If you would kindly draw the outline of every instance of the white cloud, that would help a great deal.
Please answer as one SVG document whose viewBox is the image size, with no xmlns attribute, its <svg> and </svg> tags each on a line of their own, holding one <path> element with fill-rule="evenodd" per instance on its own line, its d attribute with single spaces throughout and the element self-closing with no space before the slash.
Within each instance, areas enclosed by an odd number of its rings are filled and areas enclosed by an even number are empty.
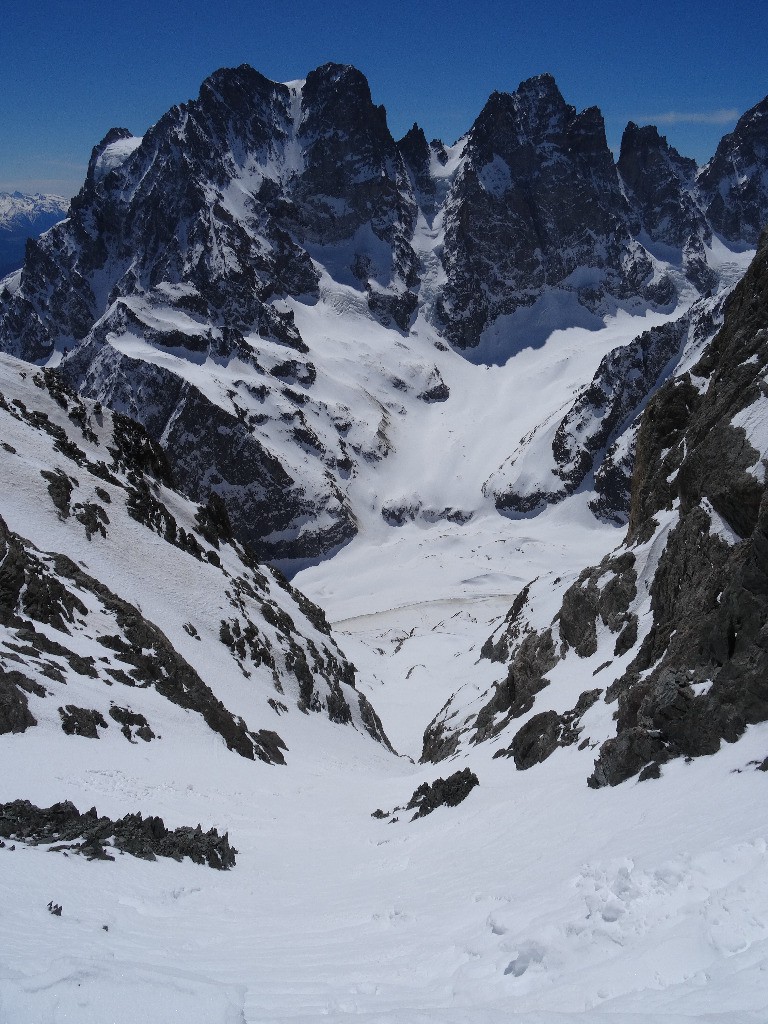
<svg viewBox="0 0 768 1024">
<path fill-rule="evenodd" d="M 722 108 L 716 110 L 700 112 L 687 112 L 669 111 L 665 113 L 650 115 L 646 115 L 640 118 L 641 123 L 660 125 L 666 125 L 690 123 L 722 125 L 736 122 L 741 113 L 735 108 Z"/>
</svg>

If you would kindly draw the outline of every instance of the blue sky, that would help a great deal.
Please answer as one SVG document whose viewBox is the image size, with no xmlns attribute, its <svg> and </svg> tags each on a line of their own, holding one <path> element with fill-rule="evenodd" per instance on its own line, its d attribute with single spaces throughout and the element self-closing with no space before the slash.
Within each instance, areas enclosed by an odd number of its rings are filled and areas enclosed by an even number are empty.
<svg viewBox="0 0 768 1024">
<path fill-rule="evenodd" d="M 276 81 L 292 80 L 328 60 L 356 64 L 368 77 L 375 102 L 386 105 L 391 131 L 399 138 L 416 119 L 428 134 L 452 142 L 469 128 L 492 90 L 513 91 L 522 79 L 546 71 L 553 73 L 566 100 L 580 109 L 596 104 L 604 113 L 609 144 L 617 150 L 626 121 L 653 122 L 683 154 L 704 162 L 738 116 L 768 94 L 768 5 L 763 0 L 623 2 L 544 0 L 526 2 L 430 0 L 217 0 L 24 0 L 4 0 L 0 13 L 0 190 L 55 191 L 71 196 L 81 185 L 91 147 L 115 124 L 140 135 L 173 104 L 196 96 L 202 80 L 216 68 L 248 63 Z"/>
</svg>

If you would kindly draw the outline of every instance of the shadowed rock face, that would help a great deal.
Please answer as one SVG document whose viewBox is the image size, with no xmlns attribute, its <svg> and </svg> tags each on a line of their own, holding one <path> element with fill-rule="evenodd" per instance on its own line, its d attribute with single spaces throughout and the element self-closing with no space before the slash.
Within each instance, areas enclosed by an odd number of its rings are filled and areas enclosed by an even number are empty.
<svg viewBox="0 0 768 1024">
<path fill-rule="evenodd" d="M 665 244 L 681 251 L 686 274 L 702 293 L 716 285 L 716 275 L 707 265 L 703 244 L 711 242 L 711 229 L 696 198 L 696 178 L 698 169 L 695 161 L 681 156 L 653 126 L 639 127 L 630 121 L 624 132 L 617 167 L 634 213 L 639 217 L 641 227 L 652 241 Z"/>
<path fill-rule="evenodd" d="M 428 213 L 432 213 L 436 192 L 436 183 L 430 172 L 430 167 L 433 150 L 428 143 L 423 129 L 416 122 L 401 140 L 397 143 L 397 147 L 411 176 L 420 207 Z"/>
<path fill-rule="evenodd" d="M 723 138 L 717 148 L 715 155 L 702 171 L 699 180 L 699 187 L 705 204 L 706 214 L 713 229 L 729 240 L 756 246 L 761 232 L 768 222 L 768 96 L 740 118 L 733 132 Z"/>
<path fill-rule="evenodd" d="M 501 315 L 533 303 L 547 286 L 562 286 L 577 293 L 578 300 L 591 309 L 596 309 L 608 294 L 618 298 L 637 294 L 666 303 L 672 296 L 668 283 L 651 288 L 648 282 L 652 269 L 646 253 L 631 240 L 631 217 L 606 140 L 602 116 L 596 107 L 579 113 L 564 100 L 549 74 L 523 82 L 515 94 L 493 93 L 469 134 L 463 167 L 447 206 L 444 264 L 448 279 L 440 308 L 447 336 L 460 347 L 476 346 L 483 330 Z M 568 281 L 569 276 L 580 268 L 580 280 Z"/>
<path fill-rule="evenodd" d="M 365 77 L 351 67 L 329 64 L 310 74 L 301 92 L 269 81 L 247 66 L 217 72 L 203 83 L 198 99 L 173 108 L 140 140 L 115 128 L 93 150 L 84 187 L 72 203 L 70 218 L 43 241 L 30 246 L 20 288 L 0 305 L 0 331 L 5 349 L 28 360 L 46 360 L 57 346 L 72 349 L 61 370 L 75 388 L 136 418 L 158 439 L 172 428 L 169 450 L 176 482 L 188 494 L 202 501 L 212 479 L 226 498 L 235 533 L 266 558 L 316 558 L 350 540 L 356 530 L 354 517 L 333 473 L 334 460 L 312 436 L 297 409 L 297 443 L 311 443 L 329 467 L 309 489 L 254 437 L 254 423 L 220 406 L 167 363 L 161 365 L 117 351 L 111 341 L 126 337 L 180 353 L 187 360 L 242 361 L 264 376 L 246 333 L 300 354 L 308 352 L 289 311 L 278 310 L 272 301 L 286 295 L 317 296 L 317 276 L 309 251 L 331 265 L 340 245 L 349 265 L 335 269 L 367 295 L 374 316 L 402 330 L 415 307 L 415 258 L 408 242 L 416 216 L 407 171 L 387 127 L 384 109 L 373 104 Z M 194 335 L 172 329 L 175 314 L 202 328 Z M 311 387 L 314 366 L 301 380 Z M 268 377 L 262 389 L 281 387 Z M 154 309 L 167 313 L 158 322 Z"/>
<path fill-rule="evenodd" d="M 589 503 L 594 514 L 620 524 L 627 522 L 634 439 L 642 411 L 651 396 L 672 374 L 686 345 L 701 346 L 714 335 L 722 317 L 723 298 L 698 300 L 682 317 L 645 331 L 629 343 L 612 350 L 602 359 L 592 380 L 578 395 L 560 420 L 551 441 L 552 468 L 540 457 L 537 464 L 523 444 L 485 486 L 486 492 L 493 494 L 496 507 L 502 512 L 527 513 L 561 501 L 576 491 L 591 473 L 595 472 L 594 487 L 598 496 Z M 525 467 L 520 474 L 518 461 Z"/>
<path fill-rule="evenodd" d="M 652 125 L 639 127 L 630 121 L 623 134 L 617 168 L 624 184 L 631 191 L 634 208 L 641 218 L 642 225 L 652 239 L 681 248 L 690 234 L 700 229 L 704 237 L 708 239 L 709 233 L 703 215 L 690 197 L 695 182 L 697 167 L 695 161 L 681 156 Z"/>
</svg>

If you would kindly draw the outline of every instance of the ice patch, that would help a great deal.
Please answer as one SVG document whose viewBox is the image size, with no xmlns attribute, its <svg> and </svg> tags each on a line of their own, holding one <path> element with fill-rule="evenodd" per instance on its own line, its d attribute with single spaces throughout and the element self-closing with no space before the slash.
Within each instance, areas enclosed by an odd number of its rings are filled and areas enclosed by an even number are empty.
<svg viewBox="0 0 768 1024">
<path fill-rule="evenodd" d="M 499 156 L 495 153 L 492 161 L 481 168 L 478 176 L 484 189 L 495 196 L 500 197 L 508 191 L 511 185 L 511 174 L 508 164 Z"/>
<path fill-rule="evenodd" d="M 131 137 L 125 139 L 121 139 L 105 147 L 97 159 L 94 169 L 94 179 L 97 183 L 110 172 L 123 164 L 142 143 L 143 137 Z"/>
<path fill-rule="evenodd" d="M 723 518 L 714 508 L 709 500 L 705 498 L 700 502 L 701 506 L 708 516 L 710 520 L 710 533 L 719 537 L 730 546 L 740 543 L 742 539 L 729 525 Z"/>
</svg>

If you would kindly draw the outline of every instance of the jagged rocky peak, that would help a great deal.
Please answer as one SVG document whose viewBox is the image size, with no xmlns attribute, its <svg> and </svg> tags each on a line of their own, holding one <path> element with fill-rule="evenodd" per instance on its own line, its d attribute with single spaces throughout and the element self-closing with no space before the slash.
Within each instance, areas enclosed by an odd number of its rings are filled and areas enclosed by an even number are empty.
<svg viewBox="0 0 768 1024">
<path fill-rule="evenodd" d="M 473 126 L 470 138 L 470 146 L 479 146 L 487 141 L 495 128 L 505 133 L 511 128 L 517 135 L 520 141 L 535 140 L 555 135 L 562 130 L 564 123 L 575 115 L 575 109 L 566 103 L 552 75 L 542 74 L 523 81 L 514 93 L 494 91 Z"/>
<path fill-rule="evenodd" d="M 699 178 L 699 187 L 706 204 L 706 214 L 713 228 L 728 240 L 755 246 L 768 219 L 768 97 L 765 97 L 739 119 L 733 132 L 721 139 L 713 158 L 703 169 Z"/>
<path fill-rule="evenodd" d="M 448 279 L 438 308 L 448 336 L 459 347 L 474 347 L 499 317 L 535 303 L 548 287 L 572 291 L 578 302 L 594 312 L 604 308 L 607 300 L 632 297 L 662 305 L 670 302 L 675 292 L 667 278 L 652 283 L 652 265 L 646 252 L 632 239 L 630 213 L 606 139 L 602 114 L 594 107 L 579 113 L 565 102 L 551 75 L 542 75 L 523 82 L 515 94 L 493 93 L 468 135 L 464 164 L 448 200 L 443 261 Z"/>
<path fill-rule="evenodd" d="M 606 141 L 603 119 L 598 107 L 590 107 L 580 113 L 565 101 L 552 75 L 545 74 L 523 81 L 515 93 L 493 92 L 470 131 L 466 152 L 467 160 L 478 170 L 498 156 L 504 160 L 515 180 L 530 184 L 526 179 L 539 172 L 547 161 L 547 154 L 541 149 L 547 145 L 556 147 L 548 156 L 554 157 L 567 154 L 571 148 L 577 157 L 597 160 L 600 170 L 608 174 L 611 188 L 616 189 L 615 175 L 611 174 L 613 163 Z"/>
<path fill-rule="evenodd" d="M 410 244 L 416 217 L 416 206 L 405 164 L 389 130 L 384 107 L 373 104 L 368 83 L 363 73 L 348 65 L 326 64 L 309 74 L 303 87 L 301 104 L 302 118 L 298 135 L 303 152 L 303 169 L 291 192 L 296 211 L 296 229 L 304 243 L 339 280 L 360 286 L 367 292 L 371 312 L 384 323 L 406 329 L 418 299 L 409 289 L 417 283 L 417 259 Z M 345 243 L 343 254 L 328 252 L 328 247 Z"/>
<path fill-rule="evenodd" d="M 433 199 L 436 191 L 436 183 L 430 172 L 431 161 L 436 150 L 436 143 L 430 145 L 427 141 L 424 130 L 415 122 L 411 129 L 397 143 L 398 149 L 412 177 L 413 183 L 420 199 Z"/>
<path fill-rule="evenodd" d="M 680 250 L 686 274 L 702 293 L 716 286 L 716 276 L 707 264 L 704 246 L 711 241 L 711 229 L 697 201 L 696 192 L 697 165 L 694 160 L 681 156 L 652 125 L 642 126 L 629 122 L 623 134 L 619 160 L 617 166 L 633 211 L 637 218 L 636 230 L 644 230 L 652 242 L 659 242 Z"/>
<path fill-rule="evenodd" d="M 369 84 L 364 74 L 353 66 L 329 62 L 309 73 L 302 90 L 302 107 L 304 114 L 301 133 L 306 136 L 319 135 L 332 125 L 334 129 L 351 137 L 359 134 L 372 140 L 377 139 L 386 146 L 391 139 L 387 124 L 385 107 L 373 104 Z"/>
<path fill-rule="evenodd" d="M 203 81 L 200 89 L 198 101 L 201 107 L 210 115 L 225 109 L 244 123 L 253 118 L 255 113 L 265 104 L 271 105 L 277 96 L 284 102 L 288 99 L 289 89 L 284 84 L 272 82 L 248 64 L 242 64 L 235 68 L 223 68 L 215 71 Z"/>
</svg>

